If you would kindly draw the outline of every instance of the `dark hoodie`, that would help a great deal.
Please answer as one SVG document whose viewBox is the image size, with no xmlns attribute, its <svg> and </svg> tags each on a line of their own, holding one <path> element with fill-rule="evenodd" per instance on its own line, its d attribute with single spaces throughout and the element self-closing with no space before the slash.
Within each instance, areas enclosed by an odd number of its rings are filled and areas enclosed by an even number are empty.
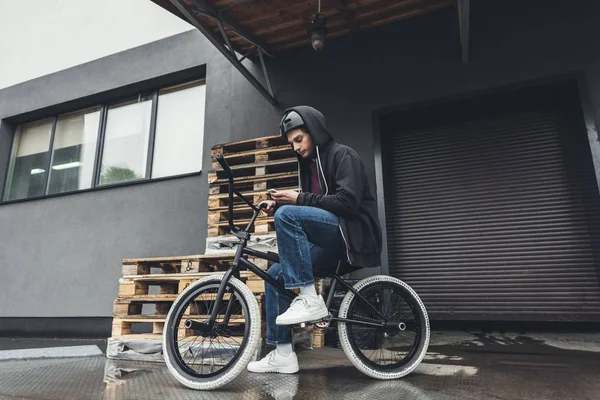
<svg viewBox="0 0 600 400">
<path fill-rule="evenodd" d="M 376 202 L 370 186 L 362 159 L 354 150 L 335 141 L 327 129 L 325 117 L 317 110 L 308 106 L 298 106 L 285 111 L 294 110 L 301 116 L 313 140 L 314 152 L 319 172 L 319 177 L 323 194 L 316 194 L 308 192 L 311 174 L 309 162 L 297 154 L 299 165 L 299 182 L 301 191 L 297 199 L 297 205 L 318 207 L 338 215 L 340 229 L 347 248 L 347 260 L 352 267 L 375 267 L 381 265 L 380 256 L 382 248 L 382 236 L 377 214 Z"/>
</svg>

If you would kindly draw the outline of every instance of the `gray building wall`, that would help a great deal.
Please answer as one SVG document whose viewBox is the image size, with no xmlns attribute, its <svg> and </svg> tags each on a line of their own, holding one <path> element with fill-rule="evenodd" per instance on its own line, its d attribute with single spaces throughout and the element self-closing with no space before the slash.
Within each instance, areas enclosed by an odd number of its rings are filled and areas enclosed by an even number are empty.
<svg viewBox="0 0 600 400">
<path fill-rule="evenodd" d="M 318 54 L 307 48 L 290 51 L 268 61 L 269 71 L 281 108 L 271 106 L 198 32 L 189 32 L 15 86 L 0 91 L 0 180 L 8 160 L 11 126 L 21 116 L 70 102 L 76 110 L 78 100 L 190 68 L 206 66 L 207 91 L 203 173 L 193 176 L 16 203 L 0 205 L 0 266 L 4 274 L 0 284 L 0 317 L 110 317 L 117 292 L 122 258 L 203 253 L 206 235 L 207 193 L 206 171 L 210 168 L 210 148 L 215 144 L 275 133 L 282 108 L 296 104 L 311 104 L 323 112 L 336 139 L 355 148 L 364 159 L 371 179 L 380 178 L 374 116 L 377 110 L 494 90 L 563 75 L 578 74 L 584 96 L 584 106 L 592 150 L 599 146 L 594 122 L 600 117 L 600 48 L 594 44 L 600 36 L 600 3 L 592 1 L 551 2 L 511 0 L 473 3 L 471 10 L 471 61 L 461 66 L 456 16 L 453 8 L 327 42 L 325 51 Z"/>
</svg>

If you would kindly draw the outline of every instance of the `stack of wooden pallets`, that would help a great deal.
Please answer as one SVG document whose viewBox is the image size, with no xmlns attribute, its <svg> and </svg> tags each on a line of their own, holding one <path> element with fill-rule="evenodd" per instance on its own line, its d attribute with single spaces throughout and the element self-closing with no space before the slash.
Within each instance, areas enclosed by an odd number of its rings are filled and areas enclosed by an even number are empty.
<svg viewBox="0 0 600 400">
<path fill-rule="evenodd" d="M 235 186 L 247 199 L 251 200 L 256 204 L 266 199 L 266 189 L 298 189 L 298 166 L 297 159 L 287 141 L 279 136 L 267 137 L 213 146 L 212 151 L 213 157 L 217 154 L 222 154 L 230 166 L 235 176 Z M 208 174 L 209 185 L 208 218 L 208 237 L 213 240 L 229 233 L 228 218 L 228 180 L 216 159 L 213 163 L 213 171 Z M 234 220 L 237 226 L 245 227 L 249 221 L 253 213 L 252 209 L 234 196 Z M 252 231 L 256 235 L 274 234 L 273 217 L 264 215 L 258 218 Z"/>
<path fill-rule="evenodd" d="M 159 258 L 133 259 L 124 259 L 122 267 L 122 276 L 119 287 L 119 296 L 114 300 L 112 338 L 129 339 L 160 339 L 162 334 L 167 313 L 177 296 L 188 286 L 197 280 L 208 276 L 224 274 L 231 265 L 234 257 L 227 255 L 199 255 L 194 256 Z M 135 324 L 152 323 L 152 333 L 133 333 Z M 260 306 L 264 296 L 264 286 L 254 285 L 249 285 L 255 294 Z M 243 281 L 247 281 L 254 273 L 247 271 L 241 271 L 240 276 Z"/>
<path fill-rule="evenodd" d="M 228 180 L 214 158 L 215 154 L 223 154 L 235 175 L 235 188 L 248 199 L 257 204 L 266 198 L 266 190 L 272 188 L 280 190 L 298 188 L 298 166 L 296 157 L 283 137 L 271 136 L 220 145 L 212 147 L 213 167 L 208 174 L 209 187 L 208 204 L 208 237 L 205 255 L 128 259 L 123 260 L 118 298 L 114 302 L 112 336 L 109 340 L 109 357 L 160 361 L 160 354 L 148 355 L 138 353 L 121 357 L 136 340 L 157 342 L 161 340 L 167 313 L 177 296 L 190 284 L 203 277 L 222 274 L 230 267 L 233 260 L 233 251 L 217 253 L 210 248 L 209 243 L 232 242 L 228 222 Z M 253 237 L 274 238 L 273 216 L 263 215 L 257 218 L 253 231 Z M 261 306 L 264 298 L 264 282 L 250 271 L 241 271 L 241 278 L 256 296 Z M 245 227 L 253 214 L 253 210 L 234 195 L 234 223 L 240 227 Z M 321 347 L 323 343 L 323 330 L 313 329 L 313 347 Z M 270 264 L 265 260 L 249 259 L 265 271 Z M 136 325 L 146 324 L 137 329 Z M 187 335 L 182 330 L 179 335 Z M 152 326 L 150 334 L 149 322 Z"/>
</svg>

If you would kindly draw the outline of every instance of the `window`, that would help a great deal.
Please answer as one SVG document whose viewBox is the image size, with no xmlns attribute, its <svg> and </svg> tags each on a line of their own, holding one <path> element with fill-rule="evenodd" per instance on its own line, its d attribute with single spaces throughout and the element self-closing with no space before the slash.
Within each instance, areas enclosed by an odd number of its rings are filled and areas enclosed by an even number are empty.
<svg viewBox="0 0 600 400">
<path fill-rule="evenodd" d="M 43 195 L 45 192 L 45 185 L 49 161 L 49 148 L 53 124 L 53 120 L 45 120 L 21 126 L 17 130 L 14 142 L 12 161 L 9 168 L 9 178 L 5 192 L 5 200 L 14 200 Z"/>
<path fill-rule="evenodd" d="M 199 172 L 201 168 L 204 129 L 205 89 L 204 81 L 196 81 L 137 95 L 135 98 L 108 105 L 102 105 L 19 126 L 16 130 L 4 194 L 4 201 L 16 200 L 81 190 L 129 181 L 140 181 Z"/>
<path fill-rule="evenodd" d="M 49 187 L 48 193 L 51 194 L 91 188 L 92 184 L 96 146 L 100 122 L 101 107 L 96 108 L 58 117 L 53 145 L 52 166 L 50 170 Z"/>
<path fill-rule="evenodd" d="M 192 171 L 200 171 L 202 162 L 202 151 L 204 124 L 205 94 L 205 85 L 195 83 L 159 91 L 158 109 L 154 150 L 154 160 L 152 172 L 152 178 L 181 174 Z"/>
<path fill-rule="evenodd" d="M 104 147 L 102 157 L 100 184 L 105 184 L 136 179 L 146 178 L 146 172 L 152 105 L 152 97 L 142 97 L 137 101 L 131 101 L 115 105 L 108 108 Z"/>
</svg>

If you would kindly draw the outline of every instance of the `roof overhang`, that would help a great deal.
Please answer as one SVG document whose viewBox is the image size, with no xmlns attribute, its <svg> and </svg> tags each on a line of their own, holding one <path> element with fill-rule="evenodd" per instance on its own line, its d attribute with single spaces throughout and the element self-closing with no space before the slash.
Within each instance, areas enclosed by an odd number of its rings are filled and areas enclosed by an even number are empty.
<svg viewBox="0 0 600 400">
<path fill-rule="evenodd" d="M 469 0 L 151 0 L 155 3 L 198 28 L 267 99 L 276 104 L 270 85 L 263 56 L 273 56 L 282 51 L 310 45 L 308 29 L 319 7 L 326 20 L 327 31 L 327 39 L 382 25 L 455 5 L 458 11 L 464 63 L 468 54 L 468 30 Z M 264 75 L 264 84 L 260 81 L 243 66 L 242 61 L 247 58 L 261 62 Z"/>
</svg>

